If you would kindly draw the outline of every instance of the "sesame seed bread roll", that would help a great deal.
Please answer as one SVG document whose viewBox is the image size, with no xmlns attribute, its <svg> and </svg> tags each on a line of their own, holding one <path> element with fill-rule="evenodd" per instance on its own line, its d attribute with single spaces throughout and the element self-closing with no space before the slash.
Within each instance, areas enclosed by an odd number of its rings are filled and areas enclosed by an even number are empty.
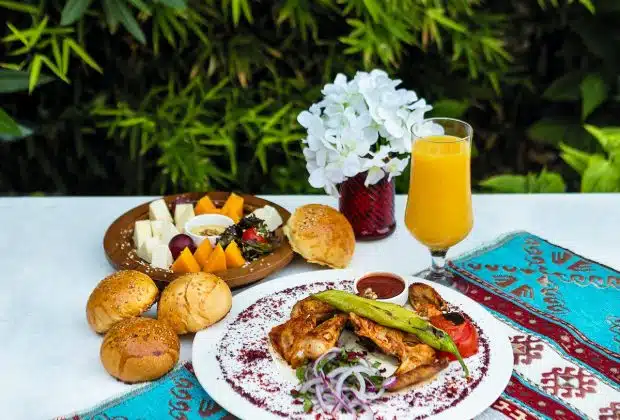
<svg viewBox="0 0 620 420">
<path fill-rule="evenodd" d="M 232 304 L 232 295 L 228 284 L 215 275 L 203 272 L 189 273 L 178 277 L 165 288 L 158 303 L 157 318 L 171 326 L 176 333 L 180 335 L 201 330 L 210 326 L 220 320 L 230 311 Z"/>
<path fill-rule="evenodd" d="M 179 360 L 180 348 L 180 340 L 170 326 L 158 320 L 141 317 L 136 317 L 124 320 L 114 325 L 105 336 L 100 349 L 100 359 L 107 372 L 114 377 L 126 383 L 134 383 L 153 380 L 159 378 L 171 370 Z"/>
<path fill-rule="evenodd" d="M 124 319 L 138 316 L 147 311 L 155 302 L 159 294 L 158 288 L 152 279 L 146 274 L 133 270 L 121 270 L 105 278 L 98 284 L 89 297 L 86 307 L 87 320 L 91 328 L 98 333 L 105 333 L 115 324 Z"/>
<path fill-rule="evenodd" d="M 294 251 L 299 254 L 309 262 L 336 268 L 346 268 L 351 261 L 355 248 L 355 237 L 352 227 L 347 219 L 339 212 L 328 206 L 317 204 L 311 204 L 299 207 L 294 212 L 283 229 Z"/>
</svg>

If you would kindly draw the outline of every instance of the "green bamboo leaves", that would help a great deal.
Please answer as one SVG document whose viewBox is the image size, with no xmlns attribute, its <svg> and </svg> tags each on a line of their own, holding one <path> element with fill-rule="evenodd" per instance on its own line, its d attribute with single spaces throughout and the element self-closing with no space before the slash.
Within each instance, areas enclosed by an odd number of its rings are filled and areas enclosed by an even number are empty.
<svg viewBox="0 0 620 420">
<path fill-rule="evenodd" d="M 14 136 L 18 136 L 21 132 L 17 123 L 0 107 L 0 134 Z"/>
<path fill-rule="evenodd" d="M 606 100 L 608 95 L 608 87 L 600 74 L 589 74 L 581 81 L 580 88 L 582 99 L 582 120 L 586 120 L 588 116 Z"/>
<path fill-rule="evenodd" d="M 601 128 L 591 125 L 586 125 L 585 128 L 598 142 L 606 154 L 596 153 L 587 153 L 564 144 L 560 144 L 561 157 L 564 161 L 582 176 L 580 188 L 582 192 L 620 192 L 620 127 L 611 127 Z"/>
<path fill-rule="evenodd" d="M 232 17 L 232 21 L 235 26 L 239 25 L 242 13 L 247 21 L 251 23 L 253 22 L 253 18 L 250 5 L 250 0 L 222 0 L 222 9 L 226 12 L 231 11 Z"/>
<path fill-rule="evenodd" d="M 3 67 L 15 70 L 21 70 L 28 67 L 29 73 L 28 91 L 32 93 L 40 81 L 43 68 L 50 70 L 56 77 L 69 84 L 68 72 L 71 53 L 79 57 L 84 63 L 98 72 L 103 73 L 102 69 L 90 55 L 70 36 L 73 32 L 73 28 L 59 28 L 49 27 L 49 16 L 44 16 L 39 21 L 35 21 L 32 27 L 25 29 L 19 29 L 10 23 L 6 24 L 12 33 L 1 39 L 9 48 L 9 57 L 24 57 L 19 64 L 3 63 Z"/>
<path fill-rule="evenodd" d="M 11 10 L 30 14 L 35 15 L 39 14 L 39 8 L 33 5 L 27 4 L 23 1 L 0 0 L 0 7 L 2 7 Z"/>
<path fill-rule="evenodd" d="M 92 0 L 68 0 L 65 4 L 61 14 L 61 20 L 60 25 L 65 26 L 70 25 L 81 19 L 89 7 Z"/>
<path fill-rule="evenodd" d="M 526 175 L 518 175 L 508 174 L 493 176 L 486 179 L 480 183 L 481 186 L 494 192 L 503 193 L 561 193 L 566 191 L 566 185 L 560 174 L 543 169 L 539 174 L 530 173 Z"/>
</svg>

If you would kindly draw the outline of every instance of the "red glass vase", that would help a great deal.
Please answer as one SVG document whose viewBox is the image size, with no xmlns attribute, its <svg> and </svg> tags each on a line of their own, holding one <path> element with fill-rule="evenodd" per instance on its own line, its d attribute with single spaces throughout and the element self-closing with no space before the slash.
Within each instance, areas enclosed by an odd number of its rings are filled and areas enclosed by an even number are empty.
<svg viewBox="0 0 620 420">
<path fill-rule="evenodd" d="M 352 225 L 356 238 L 360 240 L 371 240 L 384 238 L 392 234 L 396 228 L 395 213 L 395 189 L 394 180 L 387 181 L 387 175 L 376 184 L 365 187 L 364 182 L 368 173 L 364 172 L 343 182 L 339 187 L 340 198 L 339 203 L 339 209 Z"/>
</svg>

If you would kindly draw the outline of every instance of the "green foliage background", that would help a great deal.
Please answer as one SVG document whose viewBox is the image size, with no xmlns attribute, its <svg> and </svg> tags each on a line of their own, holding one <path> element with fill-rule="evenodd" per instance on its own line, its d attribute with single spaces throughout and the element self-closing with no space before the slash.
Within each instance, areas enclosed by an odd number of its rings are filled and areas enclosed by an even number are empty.
<svg viewBox="0 0 620 420">
<path fill-rule="evenodd" d="M 620 130 L 619 126 L 620 2 L 615 0 L 103 0 L 0 0 L 3 34 L 0 61 L 0 189 L 1 193 L 139 194 L 208 189 L 233 189 L 256 193 L 317 193 L 309 187 L 300 142 L 304 135 L 295 115 L 319 99 L 321 86 L 342 72 L 351 76 L 359 69 L 383 68 L 434 105 L 433 115 L 463 118 L 474 125 L 476 155 L 472 164 L 475 189 L 506 192 L 620 191 Z M 399 191 L 407 189 L 407 175 L 397 180 Z"/>
</svg>

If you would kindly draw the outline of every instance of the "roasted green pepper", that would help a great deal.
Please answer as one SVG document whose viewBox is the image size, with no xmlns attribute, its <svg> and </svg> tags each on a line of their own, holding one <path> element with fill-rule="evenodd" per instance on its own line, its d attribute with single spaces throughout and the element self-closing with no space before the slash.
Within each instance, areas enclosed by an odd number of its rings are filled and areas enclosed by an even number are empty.
<svg viewBox="0 0 620 420">
<path fill-rule="evenodd" d="M 338 290 L 329 290 L 315 294 L 314 297 L 331 305 L 342 312 L 352 312 L 362 317 L 367 318 L 381 325 L 414 334 L 424 343 L 439 351 L 444 351 L 455 355 L 465 372 L 465 376 L 469 376 L 469 372 L 452 338 L 445 332 L 437 328 L 410 310 L 398 305 L 364 298 L 351 293 Z"/>
</svg>

